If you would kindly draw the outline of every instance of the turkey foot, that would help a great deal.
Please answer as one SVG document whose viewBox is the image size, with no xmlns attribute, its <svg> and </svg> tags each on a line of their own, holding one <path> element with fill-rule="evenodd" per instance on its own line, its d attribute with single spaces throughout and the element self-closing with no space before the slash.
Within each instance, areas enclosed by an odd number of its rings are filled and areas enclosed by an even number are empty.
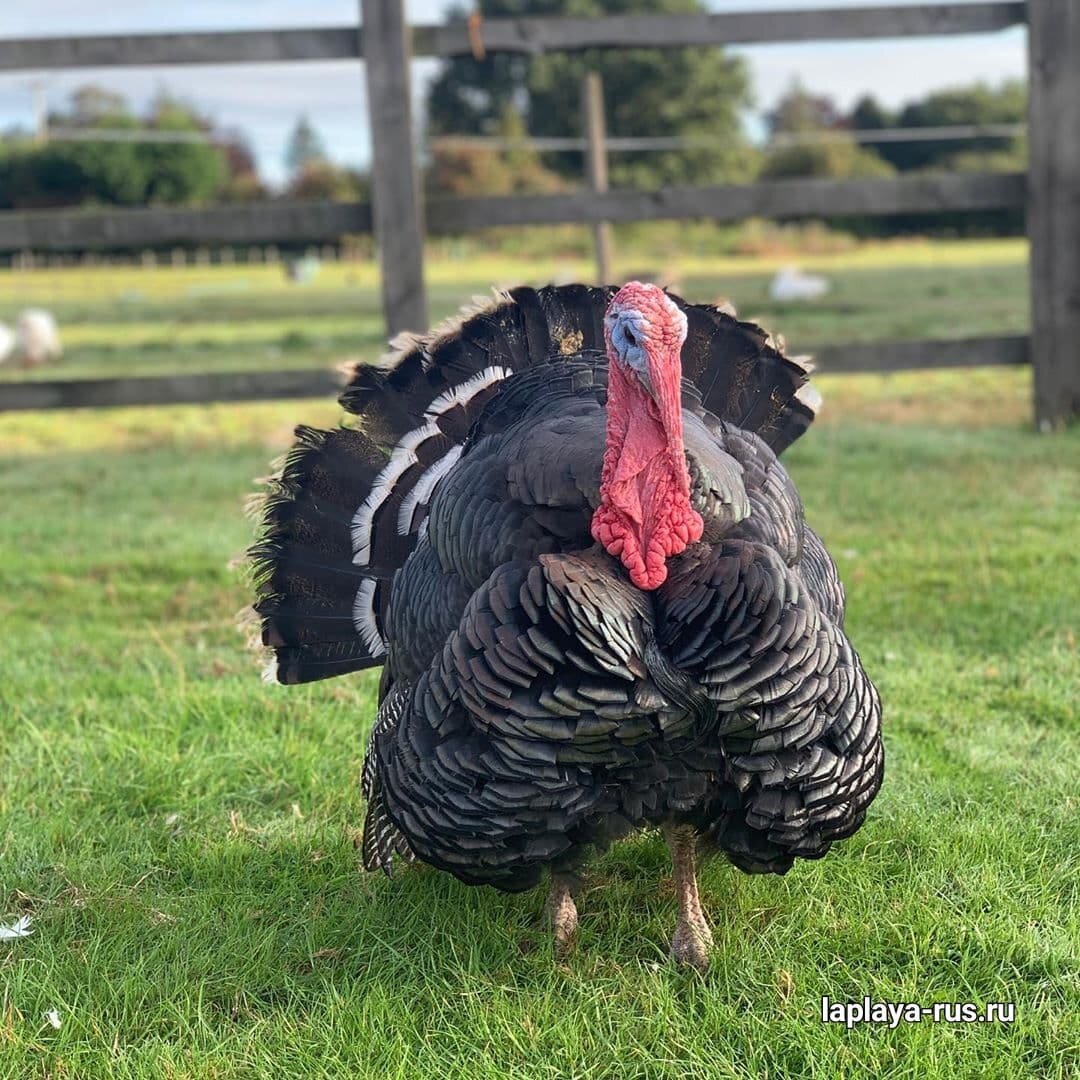
<svg viewBox="0 0 1080 1080">
<path fill-rule="evenodd" d="M 578 921 L 578 912 L 571 892 L 570 879 L 558 874 L 553 874 L 547 904 L 548 912 L 552 922 L 554 935 L 554 950 L 557 958 L 562 959 L 570 952 L 574 943 Z"/>
<path fill-rule="evenodd" d="M 686 826 L 667 826 L 664 831 L 672 858 L 675 884 L 679 907 L 679 917 L 671 943 L 671 956 L 678 964 L 691 966 L 704 972 L 708 966 L 708 954 L 713 945 L 712 936 L 701 907 L 695 870 L 696 838 L 693 830 Z"/>
</svg>

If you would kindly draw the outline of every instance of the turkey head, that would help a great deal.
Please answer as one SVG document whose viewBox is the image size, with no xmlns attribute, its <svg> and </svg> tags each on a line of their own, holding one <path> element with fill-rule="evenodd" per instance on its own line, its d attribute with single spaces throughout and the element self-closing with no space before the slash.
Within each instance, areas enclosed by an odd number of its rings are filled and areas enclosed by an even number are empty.
<svg viewBox="0 0 1080 1080">
<path fill-rule="evenodd" d="M 632 281 L 621 288 L 612 299 L 604 319 L 604 334 L 609 368 L 606 431 L 600 490 L 601 503 L 591 520 L 592 537 L 624 565 L 634 585 L 643 590 L 657 589 L 667 578 L 666 560 L 702 538 L 703 521 L 690 503 L 690 481 L 684 452 L 681 395 L 681 350 L 687 334 L 687 317 L 659 287 Z"/>
</svg>

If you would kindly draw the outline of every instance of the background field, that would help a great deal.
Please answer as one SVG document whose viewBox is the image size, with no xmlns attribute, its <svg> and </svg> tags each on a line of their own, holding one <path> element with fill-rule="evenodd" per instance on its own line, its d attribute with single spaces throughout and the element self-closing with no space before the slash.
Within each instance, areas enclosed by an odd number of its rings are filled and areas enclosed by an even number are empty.
<svg viewBox="0 0 1080 1080">
<path fill-rule="evenodd" d="M 54 312 L 60 324 L 67 355 L 60 363 L 28 373 L 33 378 L 78 377 L 325 366 L 349 354 L 371 356 L 382 347 L 382 317 L 375 269 L 372 263 L 326 264 L 311 285 L 289 284 L 282 265 L 217 267 L 36 270 L 6 275 L 0 288 L 0 320 L 12 321 L 23 307 L 42 306 Z M 756 258 L 690 256 L 666 262 L 625 253 L 618 269 L 621 278 L 658 274 L 698 303 L 734 296 L 741 314 L 781 330 L 794 349 L 826 343 L 1024 333 L 1028 327 L 1026 242 L 1018 239 L 978 242 L 898 242 L 800 258 L 800 266 L 829 274 L 833 289 L 818 305 L 774 304 L 766 294 L 770 277 L 791 255 Z M 592 264 L 575 255 L 518 259 L 483 254 L 454 259 L 448 250 L 431 259 L 428 276 L 433 318 L 443 318 L 475 294 L 489 294 L 492 286 L 590 279 Z M 0 379 L 29 377 L 9 365 L 0 369 Z"/>
<path fill-rule="evenodd" d="M 675 908 L 663 844 L 648 836 L 620 846 L 601 862 L 582 901 L 581 945 L 565 965 L 554 964 L 537 894 L 506 899 L 419 868 L 390 882 L 361 875 L 353 842 L 360 819 L 356 784 L 376 681 L 372 675 L 294 690 L 265 687 L 232 624 L 248 593 L 229 564 L 250 537 L 240 502 L 299 421 L 332 422 L 337 410 L 324 402 L 0 416 L 0 624 L 5 628 L 0 686 L 0 923 L 30 913 L 35 935 L 0 945 L 0 1077 L 834 1077 L 838 1076 L 1068 1078 L 1080 1069 L 1080 922 L 1078 657 L 1080 429 L 1049 437 L 1031 433 L 1028 372 L 984 371 L 821 379 L 828 408 L 788 461 L 812 519 L 836 557 L 850 594 L 849 630 L 885 700 L 889 776 L 864 830 L 827 858 L 781 878 L 746 878 L 715 861 L 702 880 L 719 947 L 706 977 L 678 972 L 665 961 Z M 274 270 L 37 273 L 0 280 L 0 319 L 31 300 L 57 310 L 68 349 L 65 374 L 321 364 L 377 348 L 376 298 L 367 269 L 336 267 L 307 289 L 286 286 Z M 691 264 L 681 279 L 695 299 L 723 293 L 801 346 L 813 341 L 1022 331 L 1026 318 L 1022 247 L 1002 244 L 858 251 L 827 263 L 837 287 L 821 308 L 780 310 L 763 300 L 770 262 Z M 1015 1025 L 832 1028 L 818 1022 L 822 994 L 834 1000 L 1015 1001 Z M 491 283 L 552 276 L 563 267 L 491 261 L 433 266 L 441 311 Z"/>
</svg>

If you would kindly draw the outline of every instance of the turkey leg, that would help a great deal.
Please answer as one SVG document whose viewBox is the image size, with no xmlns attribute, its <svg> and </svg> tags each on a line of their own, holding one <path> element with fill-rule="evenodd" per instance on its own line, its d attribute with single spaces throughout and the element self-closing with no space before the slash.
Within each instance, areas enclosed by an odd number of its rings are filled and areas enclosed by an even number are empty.
<svg viewBox="0 0 1080 1080">
<path fill-rule="evenodd" d="M 711 932 L 703 914 L 699 897 L 695 866 L 697 841 L 693 829 L 687 826 L 667 826 L 664 831 L 673 862 L 673 872 L 679 908 L 679 917 L 671 945 L 671 954 L 677 963 L 704 971 L 708 965 L 708 953 L 713 944 Z"/>
<path fill-rule="evenodd" d="M 563 958 L 573 946 L 578 920 L 578 914 L 571 890 L 571 883 L 573 878 L 553 872 L 547 905 L 554 932 L 554 945 L 556 957 Z"/>
</svg>

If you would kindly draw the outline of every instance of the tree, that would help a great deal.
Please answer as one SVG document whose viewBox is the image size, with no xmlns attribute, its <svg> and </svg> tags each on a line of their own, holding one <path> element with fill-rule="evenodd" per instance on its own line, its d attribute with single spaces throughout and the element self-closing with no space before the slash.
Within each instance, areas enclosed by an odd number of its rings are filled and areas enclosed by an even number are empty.
<svg viewBox="0 0 1080 1080">
<path fill-rule="evenodd" d="M 772 135 L 839 129 L 846 126 L 846 121 L 841 111 L 829 96 L 810 94 L 799 81 L 795 80 L 771 112 L 766 114 L 766 122 Z"/>
<path fill-rule="evenodd" d="M 50 120 L 56 128 L 77 127 L 86 132 L 101 131 L 149 132 L 182 131 L 205 137 L 205 141 L 168 142 L 93 140 L 67 142 L 59 139 L 42 147 L 29 142 L 15 146 L 6 158 L 0 178 L 3 205 L 15 208 L 49 207 L 87 203 L 136 206 L 151 203 L 189 203 L 205 201 L 216 194 L 227 177 L 223 153 L 210 142 L 211 123 L 187 105 L 163 93 L 157 97 L 148 116 L 141 118 L 133 114 L 124 98 L 91 84 L 73 91 L 66 111 L 55 112 Z"/>
<path fill-rule="evenodd" d="M 256 201 L 268 197 L 268 190 L 258 174 L 256 158 L 245 136 L 240 131 L 230 130 L 219 135 L 215 140 L 215 144 L 223 155 L 227 176 L 226 182 L 220 193 L 221 198 L 230 202 Z"/>
<path fill-rule="evenodd" d="M 523 118 L 516 109 L 508 106 L 501 119 L 496 134 L 503 139 L 516 141 L 520 144 L 505 149 L 469 146 L 434 146 L 427 175 L 428 186 L 433 192 L 456 195 L 550 194 L 565 189 L 566 183 L 560 176 L 543 165 L 540 154 L 525 143 L 526 131 Z"/>
<path fill-rule="evenodd" d="M 881 105 L 873 95 L 865 95 L 857 101 L 848 119 L 848 126 L 854 130 L 879 130 L 895 126 L 895 115 Z"/>
<path fill-rule="evenodd" d="M 289 138 L 285 155 L 285 163 L 290 175 L 298 175 L 308 166 L 316 162 L 326 162 L 327 156 L 320 137 L 307 116 L 303 115 L 298 120 Z"/>
<path fill-rule="evenodd" d="M 366 201 L 370 196 L 370 180 L 365 174 L 339 166 L 324 160 L 313 160 L 304 166 L 292 179 L 285 193 L 286 198 L 302 200 Z"/>
<path fill-rule="evenodd" d="M 874 151 L 858 146 L 851 137 L 839 136 L 824 141 L 784 147 L 770 152 L 764 161 L 760 175 L 765 179 L 805 178 L 842 179 L 885 177 L 894 174 L 895 169 Z"/>
<path fill-rule="evenodd" d="M 155 99 L 148 125 L 151 131 L 201 133 L 207 136 L 206 142 L 150 142 L 137 145 L 149 173 L 144 201 L 164 203 L 191 203 L 208 201 L 222 187 L 228 176 L 223 152 L 209 140 L 212 123 L 185 103 L 162 93 Z"/>
<path fill-rule="evenodd" d="M 533 135 L 573 136 L 582 134 L 580 89 L 585 72 L 596 71 L 603 77 L 607 128 L 615 136 L 707 136 L 716 144 L 668 153 L 621 153 L 612 159 L 611 174 L 615 186 L 657 187 L 666 184 L 748 179 L 756 157 L 742 134 L 738 110 L 749 103 L 749 82 L 744 62 L 718 49 L 606 50 L 546 54 L 533 58 L 505 54 L 447 59 L 429 91 L 428 126 L 433 134 L 493 134 L 509 109 L 518 112 Z M 699 0 L 480 0 L 478 7 L 484 16 L 566 15 L 585 16 L 626 13 L 685 13 L 705 10 Z M 583 173 L 582 154 L 569 152 L 544 156 L 547 165 L 563 176 L 579 181 Z"/>
<path fill-rule="evenodd" d="M 1025 120 L 1027 111 L 1027 88 L 1021 81 L 1007 81 L 995 88 L 983 83 L 931 93 L 927 97 L 907 104 L 899 113 L 893 126 L 908 128 L 1019 123 Z M 1013 138 L 1000 136 L 971 139 L 894 142 L 882 144 L 880 153 L 900 170 L 942 168 L 958 155 L 1007 152 L 1013 146 Z"/>
<path fill-rule="evenodd" d="M 87 84 L 76 88 L 70 95 L 67 113 L 57 117 L 64 126 L 84 128 L 96 126 L 107 120 L 129 117 L 128 103 L 123 95 L 94 84 Z"/>
</svg>

